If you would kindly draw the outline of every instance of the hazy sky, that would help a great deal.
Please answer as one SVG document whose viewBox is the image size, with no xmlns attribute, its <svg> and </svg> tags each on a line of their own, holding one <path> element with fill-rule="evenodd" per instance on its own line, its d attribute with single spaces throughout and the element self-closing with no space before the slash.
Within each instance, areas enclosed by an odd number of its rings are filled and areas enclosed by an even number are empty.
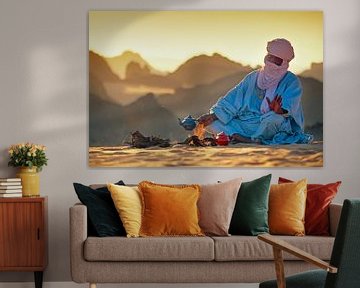
<svg viewBox="0 0 360 288">
<path fill-rule="evenodd" d="M 127 50 L 137 52 L 156 69 L 168 71 L 173 71 L 186 60 L 196 55 L 203 54 L 210 55 L 217 52 L 235 61 L 254 66 L 263 63 L 263 58 L 266 53 L 266 42 L 275 38 L 287 38 L 292 44 L 295 51 L 295 58 L 290 64 L 290 69 L 296 73 L 308 68 L 311 62 L 323 62 L 323 13 L 319 11 L 90 11 L 89 16 L 89 49 L 106 57 L 116 56 Z"/>
</svg>

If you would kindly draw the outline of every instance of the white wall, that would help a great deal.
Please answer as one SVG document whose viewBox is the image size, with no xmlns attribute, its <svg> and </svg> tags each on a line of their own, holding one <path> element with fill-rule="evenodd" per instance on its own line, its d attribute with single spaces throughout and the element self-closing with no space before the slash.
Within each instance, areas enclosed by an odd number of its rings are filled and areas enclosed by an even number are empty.
<svg viewBox="0 0 360 288">
<path fill-rule="evenodd" d="M 293 178 L 308 177 L 311 182 L 324 183 L 341 179 L 343 184 L 336 200 L 341 202 L 345 197 L 360 197 L 360 130 L 358 126 L 360 119 L 360 2 L 356 0 L 335 1 L 329 0 L 278 1 L 258 0 L 184 0 L 180 1 L 160 0 L 147 1 L 131 0 L 75 0 L 34 0 L 30 1 L 12 0 L 0 0 L 0 177 L 13 176 L 16 170 L 7 166 L 8 157 L 5 151 L 9 145 L 24 141 L 31 141 L 48 146 L 49 165 L 41 174 L 41 194 L 49 196 L 49 265 L 45 275 L 45 281 L 70 281 L 69 260 L 68 209 L 77 199 L 72 187 L 72 182 L 97 183 L 123 179 L 130 184 L 145 179 L 170 183 L 210 182 L 229 179 L 240 175 L 250 179 L 272 172 L 275 180 L 280 176 Z M 95 9 L 159 9 L 166 10 L 177 9 L 190 10 L 194 9 L 285 10 L 324 10 L 324 16 L 324 162 L 324 168 L 302 169 L 244 169 L 240 168 L 224 169 L 208 168 L 120 169 L 89 169 L 87 162 L 88 129 L 87 46 L 87 12 Z M 11 281 L 33 281 L 31 273 L 10 273 L 0 273 L 0 282 Z"/>
</svg>

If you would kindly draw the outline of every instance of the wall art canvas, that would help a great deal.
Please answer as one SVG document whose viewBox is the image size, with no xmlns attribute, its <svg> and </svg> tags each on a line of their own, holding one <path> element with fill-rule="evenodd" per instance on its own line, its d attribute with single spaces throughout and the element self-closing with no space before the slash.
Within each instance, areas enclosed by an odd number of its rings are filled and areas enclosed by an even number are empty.
<svg viewBox="0 0 360 288">
<path fill-rule="evenodd" d="M 319 11 L 90 11 L 88 19 L 89 117 L 89 167 L 323 167 L 323 13 Z"/>
</svg>

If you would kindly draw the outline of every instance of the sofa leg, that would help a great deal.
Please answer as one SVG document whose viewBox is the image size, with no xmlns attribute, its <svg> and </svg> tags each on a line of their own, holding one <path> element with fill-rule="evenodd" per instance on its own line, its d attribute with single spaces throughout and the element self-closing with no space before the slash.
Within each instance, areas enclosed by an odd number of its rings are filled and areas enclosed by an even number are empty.
<svg viewBox="0 0 360 288">
<path fill-rule="evenodd" d="M 89 283 L 89 288 L 96 288 L 96 283 Z"/>
</svg>

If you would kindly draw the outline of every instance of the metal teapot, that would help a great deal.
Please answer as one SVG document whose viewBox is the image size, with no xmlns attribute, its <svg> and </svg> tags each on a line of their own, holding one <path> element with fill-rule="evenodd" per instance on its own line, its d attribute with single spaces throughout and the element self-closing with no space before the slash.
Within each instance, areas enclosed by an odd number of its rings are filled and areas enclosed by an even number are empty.
<svg viewBox="0 0 360 288">
<path fill-rule="evenodd" d="M 196 119 L 195 119 L 190 115 L 189 115 L 183 119 L 178 118 L 179 124 L 180 125 L 186 130 L 190 131 L 194 129 L 196 127 L 197 123 Z"/>
</svg>

